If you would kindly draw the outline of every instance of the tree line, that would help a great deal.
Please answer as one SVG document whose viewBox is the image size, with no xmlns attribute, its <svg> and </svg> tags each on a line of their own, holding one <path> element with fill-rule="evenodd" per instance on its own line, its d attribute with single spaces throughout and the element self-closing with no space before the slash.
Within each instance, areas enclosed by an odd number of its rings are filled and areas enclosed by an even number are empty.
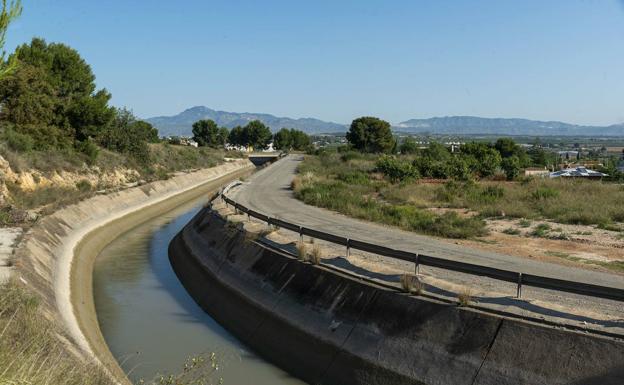
<svg viewBox="0 0 624 385">
<path fill-rule="evenodd" d="M 4 128 L 5 137 L 12 148 L 20 151 L 57 149 L 62 150 L 74 150 L 85 154 L 90 161 L 94 161 L 98 154 L 98 146 L 114 151 L 128 154 L 143 164 L 149 162 L 149 151 L 147 143 L 159 141 L 158 131 L 150 124 L 136 118 L 129 110 L 116 108 L 109 105 L 111 94 L 105 89 L 97 89 L 92 69 L 76 50 L 62 43 L 47 43 L 44 39 L 35 38 L 29 43 L 18 46 L 5 63 L 11 63 L 11 69 L 0 78 L 0 121 Z"/>
<path fill-rule="evenodd" d="M 552 156 L 536 145 L 527 151 L 509 138 L 500 138 L 494 143 L 469 142 L 461 145 L 458 153 L 453 153 L 445 146 L 439 143 L 433 142 L 426 147 L 421 149 L 413 139 L 407 138 L 401 144 L 392 134 L 390 123 L 375 117 L 361 117 L 353 121 L 346 136 L 351 148 L 364 152 L 383 154 L 378 161 L 378 168 L 392 179 L 397 181 L 406 179 L 424 177 L 439 178 L 443 179 L 450 178 L 465 180 L 475 177 L 490 177 L 500 170 L 504 172 L 508 180 L 512 180 L 519 176 L 521 169 L 531 166 L 545 166 L 554 160 Z M 394 154 L 413 155 L 409 158 L 405 157 L 397 158 Z"/>
<path fill-rule="evenodd" d="M 238 147 L 252 148 L 259 150 L 263 150 L 269 147 L 270 143 L 273 142 L 273 148 L 277 150 L 296 150 L 300 151 L 307 150 L 311 145 L 311 139 L 305 132 L 294 129 L 283 128 L 276 133 L 272 135 L 270 128 L 258 120 L 250 121 L 246 126 L 237 126 L 229 130 L 224 127 L 220 127 L 213 120 L 207 119 L 196 121 L 192 126 L 193 140 L 197 142 L 199 146 L 207 146 L 217 148 L 223 147 L 227 144 Z"/>
</svg>

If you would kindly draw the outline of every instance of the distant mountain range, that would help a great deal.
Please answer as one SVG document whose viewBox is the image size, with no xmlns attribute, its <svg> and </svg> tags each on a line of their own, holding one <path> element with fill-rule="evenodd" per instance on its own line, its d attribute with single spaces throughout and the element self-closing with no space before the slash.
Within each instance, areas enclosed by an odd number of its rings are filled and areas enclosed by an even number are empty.
<svg viewBox="0 0 624 385">
<path fill-rule="evenodd" d="M 393 125 L 393 130 L 408 133 L 475 135 L 479 134 L 494 135 L 558 136 L 624 136 L 624 124 L 618 124 L 607 126 L 584 126 L 554 121 L 538 121 L 523 119 L 486 118 L 467 116 L 452 116 L 450 117 L 437 117 L 425 119 L 412 119 Z M 285 117 L 277 117 L 271 114 L 259 113 L 242 113 L 219 111 L 202 106 L 198 106 L 186 110 L 179 114 L 172 116 L 162 116 L 145 119 L 158 128 L 161 136 L 190 136 L 192 132 L 192 124 L 201 119 L 212 119 L 220 126 L 231 128 L 239 125 L 243 126 L 253 120 L 260 120 L 275 131 L 283 127 L 300 129 L 310 134 L 346 132 L 349 125 L 323 121 L 313 118 L 302 118 L 296 119 Z"/>
<path fill-rule="evenodd" d="M 308 133 L 324 133 L 345 132 L 348 128 L 344 125 L 331 122 L 327 122 L 312 118 L 304 118 L 294 119 L 286 117 L 277 117 L 273 115 L 261 113 L 242 113 L 218 111 L 202 106 L 197 106 L 186 110 L 175 116 L 164 116 L 145 119 L 157 128 L 161 136 L 181 135 L 190 136 L 192 132 L 192 124 L 201 119 L 210 119 L 216 122 L 220 126 L 231 128 L 238 126 L 244 126 L 249 122 L 255 120 L 260 120 L 274 131 L 276 131 L 284 127 L 302 130 Z"/>
<path fill-rule="evenodd" d="M 486 118 L 467 116 L 453 116 L 451 117 L 437 117 L 426 119 L 412 119 L 399 123 L 394 126 L 395 131 L 414 133 L 459 134 L 524 135 L 531 136 L 624 136 L 624 124 L 619 124 L 607 126 L 584 126 L 554 121 L 538 121 L 523 119 Z"/>
</svg>

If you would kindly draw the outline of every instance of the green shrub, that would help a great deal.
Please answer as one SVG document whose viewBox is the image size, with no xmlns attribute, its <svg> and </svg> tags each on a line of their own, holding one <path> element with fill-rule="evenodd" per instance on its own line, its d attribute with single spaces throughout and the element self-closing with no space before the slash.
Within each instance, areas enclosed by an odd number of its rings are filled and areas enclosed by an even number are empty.
<svg viewBox="0 0 624 385">
<path fill-rule="evenodd" d="M 77 150 L 83 154 L 87 157 L 87 164 L 91 165 L 95 164 L 99 153 L 99 148 L 91 139 L 80 142 L 78 142 L 76 146 Z"/>
<path fill-rule="evenodd" d="M 29 135 L 17 132 L 11 129 L 7 128 L 5 131 L 4 136 L 10 149 L 14 151 L 21 152 L 28 152 L 33 150 L 35 143 L 34 139 Z"/>
<path fill-rule="evenodd" d="M 624 229 L 622 226 L 611 223 L 605 222 L 601 222 L 603 223 L 599 223 L 597 227 L 604 230 L 611 231 L 620 232 L 624 231 Z"/>
<path fill-rule="evenodd" d="M 543 223 L 537 226 L 530 234 L 531 235 L 535 237 L 545 237 L 550 230 L 551 230 L 551 226 L 547 224 Z"/>
<path fill-rule="evenodd" d="M 87 180 L 81 180 L 77 182 L 76 183 L 76 187 L 79 191 L 83 192 L 87 192 L 91 190 L 92 188 L 92 187 L 91 183 Z"/>
<path fill-rule="evenodd" d="M 521 233 L 521 231 L 517 229 L 511 227 L 504 230 L 503 229 L 503 233 L 510 235 L 520 235 Z"/>
<path fill-rule="evenodd" d="M 419 178 L 420 176 L 418 171 L 410 162 L 398 160 L 396 157 L 390 156 L 381 156 L 378 160 L 376 164 L 377 169 L 389 178 L 393 182 L 401 182 Z"/>
</svg>

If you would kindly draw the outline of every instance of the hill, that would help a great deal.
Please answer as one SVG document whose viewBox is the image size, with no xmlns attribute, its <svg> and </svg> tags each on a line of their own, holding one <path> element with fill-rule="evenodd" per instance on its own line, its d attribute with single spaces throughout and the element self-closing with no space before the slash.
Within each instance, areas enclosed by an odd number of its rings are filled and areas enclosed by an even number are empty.
<svg viewBox="0 0 624 385">
<path fill-rule="evenodd" d="M 241 113 L 221 111 L 214 110 L 203 106 L 197 106 L 188 109 L 174 116 L 164 116 L 149 118 L 145 120 L 158 128 L 159 132 L 161 136 L 182 135 L 190 137 L 193 123 L 201 119 L 210 119 L 216 122 L 219 126 L 223 126 L 229 128 L 246 125 L 249 121 L 256 120 L 260 120 L 274 131 L 284 127 L 298 129 L 310 134 L 334 132 L 345 132 L 347 127 L 344 125 L 312 118 L 302 118 L 296 119 L 285 117 L 277 117 L 271 114 L 259 113 Z"/>
<path fill-rule="evenodd" d="M 486 118 L 470 116 L 451 116 L 422 119 L 411 119 L 393 125 L 393 130 L 408 133 L 452 134 L 463 135 L 483 134 L 490 135 L 559 136 L 624 136 L 624 124 L 616 124 L 608 126 L 588 126 L 578 125 L 557 121 L 539 121 L 526 119 L 508 118 Z M 349 125 L 325 121 L 313 118 L 303 118 L 295 119 L 287 117 L 279 117 L 264 113 L 243 113 L 220 111 L 201 106 L 195 106 L 173 116 L 162 116 L 145 119 L 157 128 L 161 136 L 181 135 L 190 137 L 193 123 L 201 119 L 212 119 L 220 126 L 231 128 L 239 125 L 243 126 L 253 120 L 260 120 L 274 131 L 284 127 L 299 129 L 309 134 L 346 132 Z"/>
<path fill-rule="evenodd" d="M 475 134 L 547 136 L 624 136 L 624 124 L 605 126 L 584 126 L 555 121 L 539 121 L 524 119 L 486 118 L 467 116 L 454 116 L 450 117 L 437 117 L 426 119 L 412 119 L 399 123 L 394 126 L 395 131 L 414 133 L 420 133 L 425 132 L 439 134 L 462 134 L 466 135 Z"/>
</svg>

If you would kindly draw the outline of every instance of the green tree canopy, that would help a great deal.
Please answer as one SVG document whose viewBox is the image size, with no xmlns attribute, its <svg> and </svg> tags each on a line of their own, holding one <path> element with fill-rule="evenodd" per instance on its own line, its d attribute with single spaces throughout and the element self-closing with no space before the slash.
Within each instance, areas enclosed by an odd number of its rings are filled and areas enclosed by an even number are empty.
<svg viewBox="0 0 624 385">
<path fill-rule="evenodd" d="M 514 180 L 519 176 L 521 168 L 520 161 L 517 156 L 513 155 L 514 156 L 507 157 L 502 160 L 501 166 L 505 173 L 507 180 Z"/>
<path fill-rule="evenodd" d="M 49 125 L 54 121 L 56 105 L 55 96 L 55 90 L 49 83 L 45 81 L 45 70 L 32 66 L 23 66 L 9 76 L 0 79 L 0 102 L 2 106 L 0 113 L 0 118 L 5 121 L 9 121 L 17 125 Z"/>
<path fill-rule="evenodd" d="M 218 138 L 218 142 L 220 147 L 225 146 L 226 142 L 227 143 L 229 135 L 229 131 L 226 127 L 222 127 L 219 129 Z"/>
<path fill-rule="evenodd" d="M 418 153 L 419 149 L 418 145 L 414 139 L 410 137 L 406 137 L 403 141 L 399 147 L 399 151 L 403 154 L 414 154 Z"/>
<path fill-rule="evenodd" d="M 494 147 L 500 154 L 503 159 L 515 156 L 517 160 L 520 167 L 527 167 L 531 164 L 531 160 L 524 148 L 517 144 L 513 139 L 509 138 L 499 138 L 494 145 Z"/>
<path fill-rule="evenodd" d="M 0 80 L 0 100 L 2 110 L 0 118 L 16 125 L 16 130 L 33 136 L 42 145 L 68 145 L 100 136 L 103 130 L 113 122 L 115 111 L 108 105 L 111 95 L 104 89 L 97 91 L 94 76 L 89 65 L 81 58 L 77 51 L 63 44 L 47 43 L 42 39 L 34 38 L 31 43 L 20 45 L 8 59 L 18 64 L 15 70 Z M 39 135 L 43 134 L 41 139 L 33 135 L 34 130 Z"/>
<path fill-rule="evenodd" d="M 460 150 L 461 154 L 467 158 L 473 158 L 473 161 L 468 160 L 474 172 L 477 172 L 482 177 L 487 177 L 493 175 L 500 168 L 502 159 L 500 153 L 495 149 L 484 143 L 470 142 L 461 146 Z"/>
<path fill-rule="evenodd" d="M 306 150 L 311 144 L 311 137 L 301 130 L 291 129 L 290 135 L 292 142 L 292 147 L 294 150 L 301 151 Z"/>
<path fill-rule="evenodd" d="M 290 134 L 290 130 L 286 128 L 282 128 L 276 133 L 273 138 L 274 148 L 278 150 L 289 150 L 292 145 L 292 139 Z"/>
<path fill-rule="evenodd" d="M 449 161 L 451 157 L 451 153 L 447 147 L 440 143 L 433 140 L 422 152 L 423 156 L 431 159 L 437 161 Z"/>
<path fill-rule="evenodd" d="M 227 129 L 224 131 L 218 127 L 216 123 L 212 120 L 206 119 L 208 120 L 199 120 L 192 125 L 193 140 L 197 142 L 199 146 L 219 147 L 223 145 L 228 135 Z"/>
<path fill-rule="evenodd" d="M 247 145 L 249 145 L 258 150 L 262 150 L 267 148 L 272 138 L 271 130 L 259 120 L 255 120 L 248 123 L 243 129 L 243 136 Z"/>
<path fill-rule="evenodd" d="M 2 0 L 2 8 L 0 12 L 0 80 L 14 70 L 16 66 L 16 62 L 13 60 L 6 60 L 6 52 L 4 51 L 4 47 L 6 40 L 6 33 L 10 24 L 21 15 L 22 9 L 21 0 L 14 0 L 9 4 L 6 0 Z"/>
<path fill-rule="evenodd" d="M 510 138 L 499 138 L 495 143 L 494 147 L 498 150 L 502 158 L 507 158 L 518 154 L 521 150 L 520 146 L 516 144 L 514 140 Z"/>
<path fill-rule="evenodd" d="M 100 145 L 110 150 L 128 154 L 141 163 L 148 164 L 150 157 L 147 142 L 158 141 L 158 132 L 151 124 L 138 120 L 128 109 L 114 109 L 113 121 L 101 133 L 98 139 Z"/>
<path fill-rule="evenodd" d="M 291 149 L 299 151 L 306 150 L 311 144 L 311 140 L 309 136 L 304 132 L 296 129 L 291 129 L 283 128 L 273 136 L 273 144 L 275 149 L 282 150 L 287 150 Z"/>
<path fill-rule="evenodd" d="M 375 117 L 360 117 L 352 122 L 349 131 L 346 136 L 347 140 L 357 149 L 364 152 L 379 153 L 386 153 L 391 151 L 395 144 L 395 140 L 392 134 L 390 123 Z"/>
<path fill-rule="evenodd" d="M 235 126 L 230 132 L 228 136 L 228 141 L 231 145 L 236 146 L 245 146 L 246 144 L 245 132 L 241 126 Z"/>
</svg>

